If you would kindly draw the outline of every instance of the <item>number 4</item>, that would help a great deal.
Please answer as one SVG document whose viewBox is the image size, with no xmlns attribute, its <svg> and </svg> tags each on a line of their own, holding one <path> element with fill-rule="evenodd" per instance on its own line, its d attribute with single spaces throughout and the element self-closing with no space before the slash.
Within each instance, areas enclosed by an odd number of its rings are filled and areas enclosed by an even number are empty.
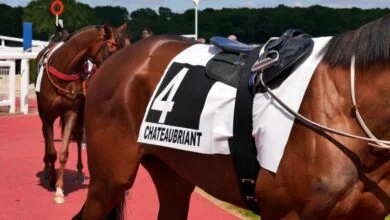
<svg viewBox="0 0 390 220">
<path fill-rule="evenodd" d="M 162 113 L 159 119 L 159 123 L 164 123 L 166 119 L 167 113 L 172 111 L 173 107 L 175 103 L 176 102 L 172 101 L 174 96 L 176 93 L 182 81 L 189 70 L 188 68 L 183 68 L 169 83 L 164 89 L 155 99 L 153 104 L 151 108 L 152 110 L 161 111 Z M 166 96 L 169 91 L 169 94 L 166 101 L 161 100 Z"/>
</svg>

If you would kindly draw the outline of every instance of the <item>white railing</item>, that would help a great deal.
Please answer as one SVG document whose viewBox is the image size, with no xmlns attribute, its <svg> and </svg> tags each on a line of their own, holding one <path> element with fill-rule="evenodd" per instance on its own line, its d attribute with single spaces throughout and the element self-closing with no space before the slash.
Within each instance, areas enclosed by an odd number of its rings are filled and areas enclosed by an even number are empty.
<svg viewBox="0 0 390 220">
<path fill-rule="evenodd" d="M 17 47 L 9 47 L 5 45 L 5 41 L 23 42 L 23 39 L 11 37 L 1 36 L 0 34 L 0 61 L 3 60 L 12 60 L 9 62 L 13 62 L 13 69 L 13 73 L 15 76 L 15 60 L 21 60 L 21 65 L 20 72 L 21 76 L 20 89 L 20 111 L 24 114 L 28 114 L 28 101 L 29 79 L 29 59 L 36 59 L 38 54 L 49 42 L 39 41 L 33 40 L 32 43 L 33 47 L 31 52 L 23 52 L 23 48 Z M 8 89 L 13 89 L 9 91 L 9 96 L 15 100 L 15 95 L 16 85 L 15 78 L 9 82 L 13 84 Z M 15 101 L 9 100 L 1 102 L 5 105 L 8 105 L 9 103 L 14 104 L 10 107 L 10 113 L 15 112 Z M 12 107 L 14 112 L 11 112 Z"/>
<path fill-rule="evenodd" d="M 30 59 L 36 59 L 37 56 L 39 52 L 33 51 L 35 52 L 24 52 L 6 51 L 0 50 L 0 60 L 13 60 Z"/>
<path fill-rule="evenodd" d="M 5 43 L 7 41 L 18 42 L 22 43 L 23 41 L 23 39 L 21 38 L 9 37 L 1 35 L 0 36 L 0 45 L 1 47 L 5 47 L 6 46 Z M 39 47 L 43 48 L 48 45 L 48 42 L 43 41 L 33 40 L 32 42 L 32 46 L 35 47 Z"/>
<path fill-rule="evenodd" d="M 9 106 L 9 113 L 15 113 L 16 107 L 16 100 L 15 102 L 16 94 L 16 82 L 15 65 L 15 61 L 0 61 L 0 106 Z"/>
</svg>

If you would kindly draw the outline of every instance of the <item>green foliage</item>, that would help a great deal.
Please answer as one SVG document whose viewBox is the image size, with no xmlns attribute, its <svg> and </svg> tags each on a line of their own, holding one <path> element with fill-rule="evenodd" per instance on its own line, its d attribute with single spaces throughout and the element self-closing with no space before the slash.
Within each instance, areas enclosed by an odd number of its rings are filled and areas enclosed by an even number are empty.
<svg viewBox="0 0 390 220">
<path fill-rule="evenodd" d="M 13 8 L 7 5 L 3 4 L 0 3 L 0 35 L 13 36 L 21 36 L 22 30 L 22 22 L 21 17 L 23 13 L 23 11 L 22 7 L 19 7 Z"/>
<path fill-rule="evenodd" d="M 38 75 L 37 65 L 37 61 L 34 59 L 35 60 L 30 60 L 29 63 L 30 72 L 29 77 L 29 82 L 31 83 L 35 83 Z"/>
<path fill-rule="evenodd" d="M 124 23 L 122 22 L 129 20 L 129 14 L 126 8 L 122 7 L 101 6 L 98 6 L 93 9 L 97 19 L 97 24 L 103 24 L 106 22 L 113 26 L 118 27 Z"/>
<path fill-rule="evenodd" d="M 34 37 L 40 39 L 47 40 L 50 36 L 55 30 L 55 16 L 51 14 L 50 9 L 50 3 L 46 0 L 32 0 L 23 10 L 23 21 L 28 21 L 33 23 Z M 64 25 L 70 30 L 77 30 L 92 23 L 96 21 L 95 13 L 91 7 L 85 4 L 77 2 L 74 0 L 63 0 L 65 7 L 64 13 L 60 16 L 64 21 Z"/>
<path fill-rule="evenodd" d="M 317 5 L 307 8 L 292 8 L 282 5 L 275 8 L 248 9 L 248 8 L 214 10 L 209 8 L 199 12 L 199 36 L 207 39 L 215 35 L 226 36 L 233 34 L 237 35 L 240 41 L 248 43 L 258 43 L 263 42 L 274 36 L 280 36 L 286 29 L 293 28 L 300 29 L 314 36 L 325 36 L 334 35 L 349 30 L 353 29 L 385 15 L 389 13 L 390 9 L 374 9 L 364 10 L 356 8 L 348 9 L 334 9 Z M 155 34 L 164 34 L 168 33 L 177 34 L 190 34 L 194 32 L 194 10 L 190 9 L 180 14 L 174 13 L 167 8 L 160 8 L 157 13 L 150 9 L 139 9 L 131 13 L 130 27 L 134 39 L 139 39 L 139 34 L 143 27 L 150 26 L 153 30 Z"/>
</svg>

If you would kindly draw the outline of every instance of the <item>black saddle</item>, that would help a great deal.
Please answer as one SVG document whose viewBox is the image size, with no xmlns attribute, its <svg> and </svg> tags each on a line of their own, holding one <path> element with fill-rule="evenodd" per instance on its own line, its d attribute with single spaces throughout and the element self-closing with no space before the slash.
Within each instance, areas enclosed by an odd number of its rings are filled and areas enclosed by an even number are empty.
<svg viewBox="0 0 390 220">
<path fill-rule="evenodd" d="M 210 38 L 210 42 L 215 46 L 220 48 L 225 51 L 235 53 L 243 53 L 247 54 L 255 48 L 256 47 L 245 44 L 241 42 L 231 40 L 227 38 L 218 36 Z"/>
<path fill-rule="evenodd" d="M 206 65 L 206 74 L 211 78 L 237 88 L 240 78 L 239 74 L 240 70 L 245 64 L 248 54 L 255 49 L 255 46 L 251 46 L 237 41 L 233 41 L 227 38 L 221 37 L 213 37 L 209 40 L 214 46 L 218 47 L 223 50 L 223 51 L 212 58 Z"/>
<path fill-rule="evenodd" d="M 264 49 L 264 53 L 260 56 L 258 61 L 253 65 L 252 71 L 259 71 L 264 71 L 263 80 L 267 86 L 273 89 L 277 87 L 311 54 L 314 44 L 311 36 L 301 31 L 294 29 L 288 29 L 282 36 L 275 40 L 269 42 L 265 45 Z M 274 59 L 276 55 L 278 58 L 276 62 L 272 63 L 272 65 L 259 70 L 256 70 L 256 65 L 264 61 L 268 58 Z M 256 92 L 264 92 L 263 88 L 255 88 Z M 256 85 L 259 83 L 255 83 Z"/>
<path fill-rule="evenodd" d="M 311 36 L 301 31 L 293 29 L 289 29 L 280 37 L 267 43 L 264 47 L 264 52 L 262 55 L 254 65 L 254 66 L 267 58 L 275 58 L 277 53 L 278 60 L 270 66 L 263 69 L 264 73 L 263 79 L 267 86 L 273 89 L 279 86 L 293 71 L 297 67 L 311 54 L 314 44 Z M 248 53 L 255 48 L 248 45 L 221 37 L 214 37 L 209 40 L 216 46 L 224 50 L 223 52 L 213 57 L 206 65 L 206 72 L 208 76 L 216 80 L 237 88 L 240 78 L 239 73 L 241 68 L 245 65 Z M 264 92 L 262 88 L 256 87 L 254 92 Z"/>
<path fill-rule="evenodd" d="M 247 54 L 241 54 L 229 52 L 224 51 L 224 52 L 218 54 L 211 59 L 206 65 L 205 69 L 208 76 L 213 79 L 224 83 L 233 87 L 237 88 L 240 78 L 239 74 L 240 70 L 244 65 L 246 60 Z"/>
</svg>

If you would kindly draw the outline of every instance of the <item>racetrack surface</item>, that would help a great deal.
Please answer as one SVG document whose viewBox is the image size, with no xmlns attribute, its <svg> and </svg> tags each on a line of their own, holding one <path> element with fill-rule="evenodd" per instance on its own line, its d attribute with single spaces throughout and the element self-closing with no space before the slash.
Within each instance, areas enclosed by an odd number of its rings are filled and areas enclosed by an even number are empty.
<svg viewBox="0 0 390 220">
<path fill-rule="evenodd" d="M 61 205 L 54 204 L 53 199 L 54 192 L 49 186 L 47 181 L 41 180 L 43 165 L 44 142 L 41 131 L 41 124 L 38 115 L 34 114 L 25 116 L 20 115 L 10 116 L 0 116 L 0 219 L 69 219 L 80 210 L 86 197 L 88 185 L 88 178 L 83 184 L 75 184 L 76 170 L 76 143 L 71 143 L 69 147 L 70 152 L 65 175 L 65 187 L 66 199 L 65 204 Z M 142 166 L 139 171 L 134 186 L 126 198 L 127 204 L 127 219 L 157 219 L 158 206 L 158 201 L 156 191 L 149 175 Z M 196 192 L 193 192 L 188 219 L 222 219 L 226 220 L 239 218 L 216 206 Z M 55 135 L 57 151 L 59 151 L 60 145 L 60 133 L 58 123 L 55 124 Z M 84 171 L 88 177 L 86 161 L 86 152 L 83 150 Z M 31 103 L 32 107 L 34 107 L 34 103 Z"/>
</svg>

